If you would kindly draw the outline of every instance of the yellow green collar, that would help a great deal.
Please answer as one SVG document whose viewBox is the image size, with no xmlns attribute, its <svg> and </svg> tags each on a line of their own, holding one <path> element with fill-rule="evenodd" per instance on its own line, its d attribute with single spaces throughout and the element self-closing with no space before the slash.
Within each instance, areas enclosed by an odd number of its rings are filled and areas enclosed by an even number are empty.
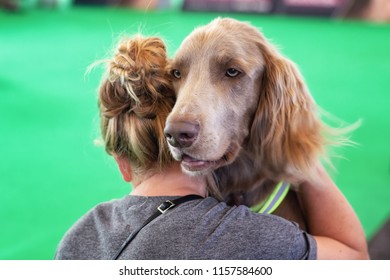
<svg viewBox="0 0 390 280">
<path fill-rule="evenodd" d="M 290 184 L 287 183 L 282 181 L 278 183 L 278 184 L 271 194 L 270 194 L 268 198 L 258 204 L 253 206 L 250 208 L 252 211 L 257 213 L 272 214 L 282 202 L 286 196 L 290 188 Z"/>
</svg>

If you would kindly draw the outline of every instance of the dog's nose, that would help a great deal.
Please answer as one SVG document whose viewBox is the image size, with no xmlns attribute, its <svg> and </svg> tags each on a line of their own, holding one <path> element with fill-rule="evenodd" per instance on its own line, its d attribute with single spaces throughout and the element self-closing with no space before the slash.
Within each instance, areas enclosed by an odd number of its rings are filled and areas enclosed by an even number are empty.
<svg viewBox="0 0 390 280">
<path fill-rule="evenodd" d="M 165 135 L 168 142 L 171 146 L 182 148 L 191 146 L 198 136 L 199 132 L 199 125 L 195 123 L 189 122 L 185 122 L 179 121 L 181 122 L 168 122 L 164 130 Z"/>
</svg>

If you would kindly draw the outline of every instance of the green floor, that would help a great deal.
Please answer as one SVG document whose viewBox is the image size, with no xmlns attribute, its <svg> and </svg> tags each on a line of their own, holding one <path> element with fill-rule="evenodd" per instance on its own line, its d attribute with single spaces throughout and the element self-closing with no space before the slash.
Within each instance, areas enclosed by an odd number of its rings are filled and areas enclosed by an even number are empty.
<svg viewBox="0 0 390 280">
<path fill-rule="evenodd" d="M 143 33 L 163 36 L 169 43 L 169 51 L 172 55 L 182 40 L 195 26 L 206 23 L 218 15 L 210 13 L 182 13 L 175 11 L 148 13 L 125 10 L 76 8 L 68 11 L 30 11 L 19 14 L 8 14 L 0 11 L 0 259 L 51 259 L 61 237 L 76 219 L 97 203 L 127 194 L 130 190 L 130 186 L 122 182 L 114 163 L 104 152 L 102 148 L 94 146 L 94 139 L 98 136 L 96 91 L 101 73 L 101 69 L 84 78 L 85 70 L 90 63 L 105 56 L 121 34 L 133 34 L 141 29 Z M 299 65 L 317 102 L 321 107 L 348 122 L 363 120 L 362 125 L 353 135 L 353 139 L 361 145 L 354 148 L 349 147 L 337 151 L 343 158 L 333 159 L 338 171 L 333 177 L 356 210 L 362 222 L 369 239 L 390 216 L 390 25 L 380 25 L 358 22 L 331 21 L 323 19 L 293 18 L 235 14 L 228 15 L 248 21 L 262 28 L 265 35 L 282 48 L 283 52 Z"/>
</svg>

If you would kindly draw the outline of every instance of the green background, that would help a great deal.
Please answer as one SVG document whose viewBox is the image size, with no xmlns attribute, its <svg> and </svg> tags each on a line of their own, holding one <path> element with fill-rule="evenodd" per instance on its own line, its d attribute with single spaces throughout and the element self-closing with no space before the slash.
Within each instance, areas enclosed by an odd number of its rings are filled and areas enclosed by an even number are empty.
<svg viewBox="0 0 390 280">
<path fill-rule="evenodd" d="M 332 176 L 354 207 L 363 224 L 368 240 L 390 216 L 390 25 L 382 25 L 365 22 L 247 14 L 186 13 L 175 10 L 148 12 L 108 8 L 72 8 L 68 10 L 31 10 L 18 13 L 0 13 L 0 259 L 52 259 L 58 242 L 69 227 L 83 214 L 97 203 L 126 195 L 132 188 L 123 182 L 112 159 L 105 154 L 103 148 L 95 145 L 94 140 L 99 136 L 96 100 L 96 92 L 102 72 L 101 68 L 85 76 L 86 68 L 94 61 L 106 57 L 121 35 L 141 32 L 146 35 L 160 35 L 166 40 L 171 57 L 182 40 L 198 25 L 205 24 L 219 15 L 233 17 L 250 22 L 261 29 L 285 54 L 298 64 L 316 101 L 322 108 L 350 124 L 361 119 L 363 124 L 351 137 L 360 145 L 336 150 L 340 157 L 332 159 L 338 172 L 332 172 Z"/>
</svg>

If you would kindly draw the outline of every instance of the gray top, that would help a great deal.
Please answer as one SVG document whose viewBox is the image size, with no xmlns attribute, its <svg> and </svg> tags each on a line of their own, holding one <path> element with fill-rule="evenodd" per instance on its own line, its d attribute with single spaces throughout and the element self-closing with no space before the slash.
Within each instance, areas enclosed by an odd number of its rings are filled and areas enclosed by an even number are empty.
<svg viewBox="0 0 390 280">
<path fill-rule="evenodd" d="M 121 255 L 119 259 L 216 259 L 317 259 L 317 247 L 314 238 L 306 232 L 301 231 L 297 225 L 274 215 L 252 213 L 246 206 L 231 207 L 210 197 L 204 199 L 194 200 L 181 204 L 158 217 L 140 231 L 133 241 L 129 244 Z M 55 259 L 111 259 L 132 231 L 137 229 L 156 209 L 162 202 L 178 197 L 156 197 L 130 196 L 99 204 L 78 220 L 74 226 L 67 232 L 58 246 Z"/>
</svg>

